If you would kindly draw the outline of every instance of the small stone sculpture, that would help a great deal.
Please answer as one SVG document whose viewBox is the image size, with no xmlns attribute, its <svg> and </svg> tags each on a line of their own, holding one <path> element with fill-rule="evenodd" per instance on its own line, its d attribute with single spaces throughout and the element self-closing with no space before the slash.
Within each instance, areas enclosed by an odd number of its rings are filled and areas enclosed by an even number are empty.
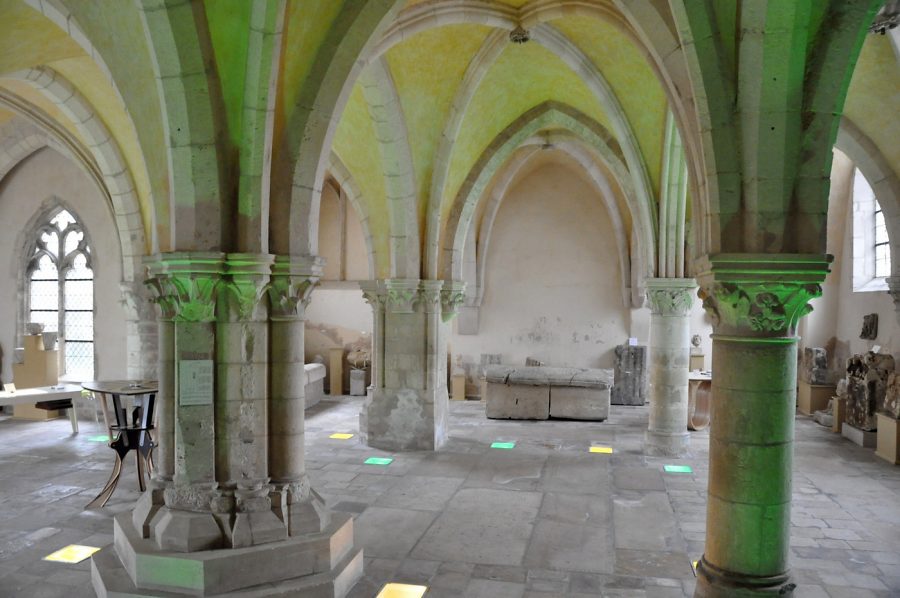
<svg viewBox="0 0 900 598">
<path fill-rule="evenodd" d="M 863 327 L 860 335 L 860 339 L 873 340 L 877 337 L 878 327 L 878 313 L 873 313 L 863 317 Z"/>
<path fill-rule="evenodd" d="M 846 423 L 865 431 L 871 431 L 877 429 L 876 412 L 884 409 L 886 388 L 889 375 L 894 371 L 894 361 L 891 355 L 869 352 L 864 355 L 855 355 L 850 357 L 847 362 L 847 408 Z"/>
<path fill-rule="evenodd" d="M 887 385 L 885 394 L 884 409 L 882 413 L 896 419 L 900 419 L 900 375 L 896 372 L 891 372 L 888 377 Z"/>
<path fill-rule="evenodd" d="M 800 371 L 800 379 L 808 384 L 821 385 L 828 384 L 829 376 L 827 365 L 827 351 L 823 348 L 816 347 L 812 348 L 805 348 L 802 359 Z"/>
<path fill-rule="evenodd" d="M 611 403 L 617 405 L 644 405 L 648 399 L 649 373 L 647 366 L 647 346 L 623 344 L 615 347 L 614 380 L 614 385 L 611 392 Z"/>
<path fill-rule="evenodd" d="M 699 349 L 701 345 L 702 340 L 700 335 L 698 334 L 694 334 L 691 339 L 691 344 L 693 348 L 695 348 Z"/>
</svg>

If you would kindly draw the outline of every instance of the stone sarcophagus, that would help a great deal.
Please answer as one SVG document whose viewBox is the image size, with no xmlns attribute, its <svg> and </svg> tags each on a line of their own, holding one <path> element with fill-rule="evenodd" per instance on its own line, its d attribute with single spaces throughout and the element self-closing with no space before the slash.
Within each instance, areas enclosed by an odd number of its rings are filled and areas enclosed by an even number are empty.
<svg viewBox="0 0 900 598">
<path fill-rule="evenodd" d="M 487 417 L 494 419 L 528 419 L 543 420 L 554 418 L 603 421 L 608 417 L 612 374 L 611 370 L 544 367 L 489 366 L 486 370 L 485 400 Z"/>
<path fill-rule="evenodd" d="M 846 423 L 861 430 L 868 431 L 877 429 L 876 412 L 884 409 L 889 376 L 894 370 L 894 361 L 891 355 L 873 353 L 869 352 L 864 355 L 854 355 L 847 360 L 847 404 Z"/>
</svg>

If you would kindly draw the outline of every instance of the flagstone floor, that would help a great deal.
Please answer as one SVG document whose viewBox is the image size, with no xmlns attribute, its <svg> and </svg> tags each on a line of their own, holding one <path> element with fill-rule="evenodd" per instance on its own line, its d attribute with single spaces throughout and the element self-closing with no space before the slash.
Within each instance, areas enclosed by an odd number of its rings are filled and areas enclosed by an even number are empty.
<svg viewBox="0 0 900 598">
<path fill-rule="evenodd" d="M 704 539 L 708 433 L 693 432 L 691 458 L 672 460 L 644 457 L 640 449 L 647 420 L 647 408 L 614 406 L 607 423 L 488 421 L 479 402 L 451 402 L 449 444 L 439 452 L 386 453 L 361 445 L 357 434 L 360 399 L 346 397 L 323 401 L 307 412 L 307 463 L 313 486 L 334 510 L 354 513 L 357 542 L 365 551 L 365 576 L 351 594 L 355 598 L 373 598 L 388 580 L 429 586 L 426 598 L 453 596 L 476 598 L 588 596 L 690 597 L 695 583 L 691 562 L 701 556 Z M 89 560 L 73 566 L 43 561 L 42 557 L 71 543 L 102 547 L 112 542 L 112 515 L 131 508 L 138 494 L 133 460 L 129 459 L 119 487 L 105 509 L 83 510 L 109 476 L 113 454 L 103 443 L 90 440 L 104 433 L 99 423 L 81 422 L 81 434 L 72 436 L 67 419 L 38 423 L 0 417 L 0 597 L 91 597 Z M 801 416 L 797 416 L 791 546 L 796 597 L 831 597 L 900 596 L 900 470 Z M 664 464 L 690 465 L 693 473 L 664 473 Z M 370 456 L 394 458 L 389 465 L 364 465 Z M 591 445 L 612 446 L 613 454 L 589 453 Z M 514 449 L 490 449 L 492 442 L 515 442 Z M 337 431 L 356 434 L 346 441 L 328 437 Z"/>
</svg>

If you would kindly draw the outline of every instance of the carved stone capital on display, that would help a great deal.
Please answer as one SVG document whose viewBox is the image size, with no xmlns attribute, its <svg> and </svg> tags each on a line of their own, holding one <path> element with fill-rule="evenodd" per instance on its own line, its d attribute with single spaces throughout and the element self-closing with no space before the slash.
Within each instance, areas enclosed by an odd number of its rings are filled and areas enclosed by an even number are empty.
<svg viewBox="0 0 900 598">
<path fill-rule="evenodd" d="M 317 256 L 276 256 L 272 268 L 268 292 L 270 303 L 270 320 L 290 320 L 297 319 L 301 320 L 305 318 L 305 310 L 309 303 L 311 293 L 321 278 L 324 260 Z"/>
<path fill-rule="evenodd" d="M 693 303 L 693 294 L 698 284 L 691 278 L 653 278 L 645 280 L 645 287 L 649 304 L 652 314 L 667 316 L 685 316 L 689 314 Z"/>
<path fill-rule="evenodd" d="M 444 280 L 422 280 L 420 284 L 421 300 L 425 313 L 441 313 L 442 288 L 444 284 Z"/>
<path fill-rule="evenodd" d="M 228 316 L 238 321 L 259 321 L 265 318 L 264 303 L 263 299 L 270 285 L 270 277 L 274 256 L 267 254 L 246 254 L 236 253 L 227 255 L 225 265 L 226 280 L 224 284 L 223 303 Z"/>
<path fill-rule="evenodd" d="M 224 262 L 224 253 L 203 253 L 179 252 L 160 254 L 149 266 L 150 275 L 146 283 L 155 293 L 154 301 L 160 308 L 162 319 L 170 319 L 182 322 L 213 322 L 216 317 L 216 300 L 221 281 Z"/>
<path fill-rule="evenodd" d="M 444 322 L 448 322 L 458 314 L 461 307 L 467 301 L 466 292 L 466 283 L 461 281 L 446 281 L 441 290 L 442 318 Z"/>
<path fill-rule="evenodd" d="M 418 302 L 421 298 L 419 292 L 421 282 L 417 279 L 388 279 L 384 281 L 384 285 L 387 292 L 387 309 L 393 313 L 414 313 Z"/>
<path fill-rule="evenodd" d="M 799 319 L 813 310 L 808 302 L 822 294 L 821 284 L 829 271 L 831 256 L 812 254 L 719 254 L 700 258 L 695 269 L 700 287 L 698 295 L 703 301 L 703 307 L 711 317 L 716 335 L 747 337 L 795 337 Z"/>
</svg>

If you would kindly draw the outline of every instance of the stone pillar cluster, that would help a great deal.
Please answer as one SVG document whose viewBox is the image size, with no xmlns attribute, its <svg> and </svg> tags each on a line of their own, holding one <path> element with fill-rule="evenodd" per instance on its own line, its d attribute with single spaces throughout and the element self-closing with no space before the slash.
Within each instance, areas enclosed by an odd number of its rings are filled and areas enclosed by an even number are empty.
<svg viewBox="0 0 900 598">
<path fill-rule="evenodd" d="M 369 445 L 387 450 L 435 450 L 445 442 L 447 435 L 446 421 L 448 406 L 447 373 L 447 325 L 465 299 L 464 284 L 439 280 L 388 279 L 360 283 L 365 298 L 372 307 L 374 316 L 372 361 L 373 373 L 369 395 L 360 416 L 360 433 Z"/>
<path fill-rule="evenodd" d="M 697 271 L 703 305 L 713 321 L 712 409 L 710 435 L 710 463 L 705 552 L 697 567 L 698 582 L 696 596 L 704 597 L 756 595 L 761 593 L 790 594 L 788 561 L 794 418 L 796 394 L 797 342 L 796 329 L 799 319 L 811 310 L 808 302 L 822 293 L 820 285 L 828 271 L 829 258 L 819 255 L 721 254 L 705 258 Z"/>
<path fill-rule="evenodd" d="M 135 588 L 210 594 L 234 591 L 262 584 L 319 595 L 342 595 L 362 573 L 362 555 L 353 545 L 352 518 L 344 514 L 331 516 L 306 477 L 304 453 L 304 318 L 310 295 L 321 274 L 321 259 L 260 254 L 172 253 L 158 256 L 149 266 L 148 284 L 158 305 L 159 369 L 158 420 L 153 481 L 132 512 L 116 518 L 115 553 Z M 174 566 L 198 575 L 172 575 Z M 235 549 L 240 549 L 240 567 L 234 567 Z M 274 570 L 273 561 L 291 562 Z M 162 556 L 168 559 L 166 567 L 158 565 Z"/>
<path fill-rule="evenodd" d="M 645 439 L 645 449 L 648 454 L 662 456 L 681 456 L 689 451 L 690 437 L 687 429 L 688 417 L 688 383 L 690 352 L 690 323 L 689 318 L 696 284 L 693 279 L 679 278 L 657 278 L 646 280 L 647 295 L 651 310 L 650 343 L 650 401 L 649 424 Z"/>
</svg>

